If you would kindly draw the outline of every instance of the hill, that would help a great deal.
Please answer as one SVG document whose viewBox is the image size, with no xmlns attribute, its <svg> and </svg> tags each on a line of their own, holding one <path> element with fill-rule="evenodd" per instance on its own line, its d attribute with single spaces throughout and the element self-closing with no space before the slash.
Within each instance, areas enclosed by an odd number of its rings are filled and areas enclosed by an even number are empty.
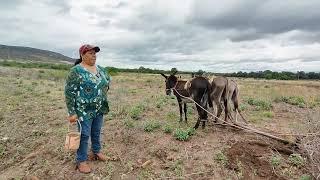
<svg viewBox="0 0 320 180">
<path fill-rule="evenodd" d="M 65 63 L 73 63 L 75 60 L 72 58 L 62 55 L 62 54 L 46 50 L 43 50 L 29 47 L 15 46 L 0 45 L 0 60 L 5 60 L 26 61 L 31 61 L 44 62 Z"/>
</svg>

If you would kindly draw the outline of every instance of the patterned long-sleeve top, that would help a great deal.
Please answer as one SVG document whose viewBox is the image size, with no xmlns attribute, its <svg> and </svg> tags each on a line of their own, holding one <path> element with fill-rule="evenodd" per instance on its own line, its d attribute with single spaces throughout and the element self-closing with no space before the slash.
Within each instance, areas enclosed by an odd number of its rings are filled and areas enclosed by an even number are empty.
<svg viewBox="0 0 320 180">
<path fill-rule="evenodd" d="M 106 72 L 101 66 L 97 66 L 97 74 L 92 73 L 83 67 L 79 64 L 71 68 L 71 69 L 66 80 L 65 89 L 65 95 L 66 103 L 69 115 L 77 115 L 80 120 L 87 119 L 91 119 L 99 113 L 107 114 L 109 110 L 109 107 L 107 97 L 107 91 L 109 87 L 110 80 L 110 76 Z"/>
</svg>

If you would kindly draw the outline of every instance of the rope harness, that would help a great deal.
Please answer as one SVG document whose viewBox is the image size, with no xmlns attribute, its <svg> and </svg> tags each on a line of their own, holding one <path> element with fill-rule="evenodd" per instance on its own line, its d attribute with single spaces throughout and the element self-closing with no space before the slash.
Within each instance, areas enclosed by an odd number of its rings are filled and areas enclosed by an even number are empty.
<svg viewBox="0 0 320 180">
<path fill-rule="evenodd" d="M 286 144 L 290 144 L 297 145 L 297 143 L 296 142 L 292 142 L 288 140 L 286 140 L 268 133 L 258 130 L 248 126 L 236 124 L 237 123 L 231 123 L 227 121 L 225 121 L 220 118 L 216 116 L 212 113 L 210 112 L 192 99 L 192 98 L 181 95 L 175 87 L 176 87 L 176 85 L 172 88 L 169 89 L 173 91 L 174 91 L 180 96 L 184 98 L 188 99 L 194 103 L 209 114 L 209 115 L 213 116 L 213 117 L 218 119 L 228 125 L 232 127 L 238 128 L 244 130 L 251 132 L 253 132 L 264 136 L 269 137 L 273 139 L 275 139 Z M 320 133 L 316 133 L 312 134 L 309 133 L 308 135 L 298 134 L 291 134 L 289 135 L 294 135 L 299 136 L 297 135 L 306 136 L 319 136 L 320 134 Z"/>
</svg>

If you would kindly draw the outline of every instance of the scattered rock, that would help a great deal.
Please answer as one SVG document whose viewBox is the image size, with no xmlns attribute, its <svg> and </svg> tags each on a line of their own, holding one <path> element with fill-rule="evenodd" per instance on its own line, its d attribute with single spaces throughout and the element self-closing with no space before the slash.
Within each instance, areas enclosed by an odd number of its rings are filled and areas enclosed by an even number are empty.
<svg viewBox="0 0 320 180">
<path fill-rule="evenodd" d="M 35 176 L 26 176 L 28 177 L 24 177 L 23 180 L 39 180 L 39 178 Z"/>
<path fill-rule="evenodd" d="M 148 165 L 152 164 L 152 160 L 148 160 L 141 165 L 142 168 L 146 168 Z"/>
<path fill-rule="evenodd" d="M 174 156 L 170 155 L 172 156 L 168 156 L 167 159 L 167 160 L 172 161 L 175 159 Z"/>
<path fill-rule="evenodd" d="M 121 179 L 128 179 L 128 176 L 126 174 L 122 174 L 121 177 Z"/>
<path fill-rule="evenodd" d="M 6 142 L 9 140 L 9 137 L 3 137 L 1 140 L 1 141 Z"/>
</svg>

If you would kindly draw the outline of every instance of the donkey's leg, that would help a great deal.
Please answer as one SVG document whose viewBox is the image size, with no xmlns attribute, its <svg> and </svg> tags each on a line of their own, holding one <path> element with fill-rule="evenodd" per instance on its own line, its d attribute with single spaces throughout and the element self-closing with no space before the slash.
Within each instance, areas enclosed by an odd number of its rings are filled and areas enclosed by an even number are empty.
<svg viewBox="0 0 320 180">
<path fill-rule="evenodd" d="M 222 112 L 222 106 L 220 100 L 220 98 L 215 101 L 215 102 L 217 106 L 217 114 L 215 118 L 215 122 L 214 120 L 215 124 L 220 117 Z"/>
<path fill-rule="evenodd" d="M 205 125 L 206 121 L 204 120 L 202 120 L 202 129 L 205 129 Z"/>
<path fill-rule="evenodd" d="M 187 105 L 188 104 L 184 103 L 184 107 L 185 119 L 186 124 L 187 122 Z"/>
<path fill-rule="evenodd" d="M 200 105 L 199 101 L 197 100 L 194 101 L 197 103 L 196 106 L 198 115 L 198 119 L 194 128 L 197 129 L 199 126 L 202 119 L 201 120 L 202 116 L 202 110 L 200 106 L 197 105 L 199 104 Z"/>
<path fill-rule="evenodd" d="M 235 115 L 235 121 L 237 124 L 237 120 L 238 110 L 239 106 L 238 101 L 234 93 L 231 99 L 231 102 L 233 102 Z"/>
<path fill-rule="evenodd" d="M 204 105 L 198 100 L 196 100 L 197 104 L 201 105 L 199 106 L 197 105 L 196 104 L 198 115 L 198 120 L 195 126 L 195 128 L 196 130 L 199 126 L 200 122 L 202 122 L 202 128 L 205 128 L 205 123 L 207 120 L 207 115 L 206 111 L 205 111 L 202 109 L 203 108 L 207 109 L 207 105 L 206 104 Z M 207 103 L 206 101 L 205 103 Z M 199 107 L 202 106 L 202 108 L 201 107 Z"/>
<path fill-rule="evenodd" d="M 180 122 L 182 122 L 182 107 L 181 103 L 183 102 L 179 101 L 178 102 L 180 115 Z"/>
<path fill-rule="evenodd" d="M 202 109 L 202 115 L 201 120 L 202 118 L 202 128 L 204 129 L 205 128 L 205 124 L 208 118 L 207 112 L 206 111 Z M 208 109 L 207 106 L 207 105 L 206 103 L 203 107 L 206 109 Z"/>
<path fill-rule="evenodd" d="M 194 127 L 194 129 L 197 129 L 199 126 L 201 120 L 199 116 L 197 120 L 197 121 Z"/>
<path fill-rule="evenodd" d="M 224 99 L 224 105 L 225 109 L 224 107 L 225 111 L 225 122 L 224 123 L 228 121 L 229 109 L 228 104 L 228 100 L 226 99 Z"/>
</svg>

